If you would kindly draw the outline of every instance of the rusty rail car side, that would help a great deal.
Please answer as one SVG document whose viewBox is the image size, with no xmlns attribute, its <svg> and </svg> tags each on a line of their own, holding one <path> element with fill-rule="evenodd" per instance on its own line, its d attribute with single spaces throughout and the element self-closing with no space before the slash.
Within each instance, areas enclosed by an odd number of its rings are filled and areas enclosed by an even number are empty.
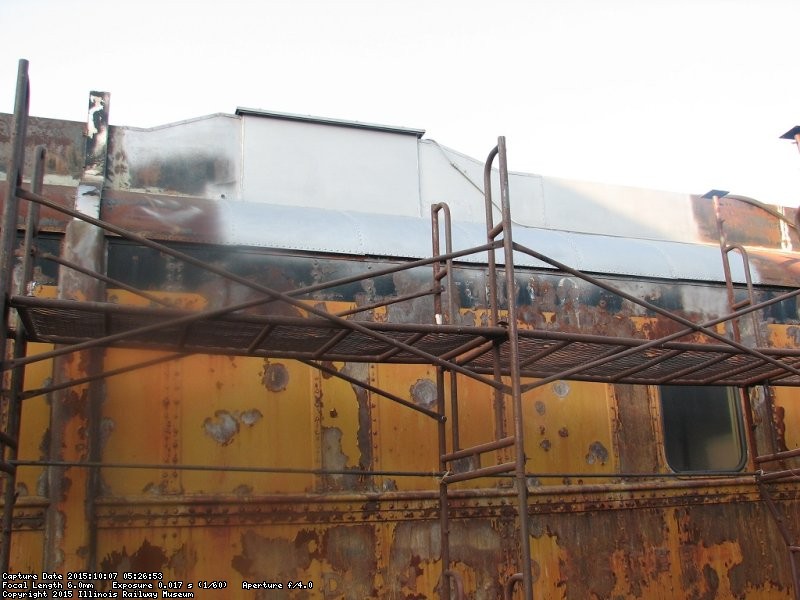
<svg viewBox="0 0 800 600">
<path fill-rule="evenodd" d="M 126 160 L 119 136 L 70 139 L 69 125 L 38 122 L 27 143 L 27 64 L 22 62 L 10 143 L 0 257 L 3 262 L 4 319 L 4 492 L 3 560 L 5 573 L 85 573 L 83 590 L 114 590 L 109 572 L 157 589 L 236 598 L 673 598 L 798 598 L 798 487 L 800 343 L 794 274 L 796 234 L 753 219 L 749 234 L 737 226 L 751 211 L 718 195 L 716 214 L 698 204 L 720 244 L 726 269 L 722 281 L 643 276 L 622 272 L 586 273 L 521 242 L 512 219 L 503 137 L 484 167 L 485 240 L 461 249 L 447 204 L 432 206 L 428 259 L 310 250 L 301 238 L 294 248 L 220 243 L 220 202 L 188 195 L 105 189 Z M 48 149 L 56 147 L 56 171 L 72 156 L 75 186 L 43 185 Z M 105 94 L 92 93 L 92 131 L 108 133 Z M 746 248 L 746 281 L 738 282 L 727 261 L 733 243 Z M 281 210 L 268 204 L 227 208 L 267 221 Z M 36 176 L 25 186 L 26 145 L 41 140 L 47 148 L 35 150 Z M 180 178 L 174 167 L 155 172 L 151 164 L 147 181 Z M 209 173 L 187 162 L 188 178 Z M 74 159 L 76 144 L 85 146 L 83 163 Z"/>
</svg>

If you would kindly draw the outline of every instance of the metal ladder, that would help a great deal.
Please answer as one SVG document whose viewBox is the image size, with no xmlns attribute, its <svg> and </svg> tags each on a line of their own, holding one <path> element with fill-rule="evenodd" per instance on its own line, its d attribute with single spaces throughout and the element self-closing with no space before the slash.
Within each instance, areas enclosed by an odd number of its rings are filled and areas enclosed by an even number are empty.
<svg viewBox="0 0 800 600">
<path fill-rule="evenodd" d="M 488 297 L 490 326 L 503 326 L 507 328 L 508 375 L 510 379 L 510 390 L 502 380 L 503 368 L 499 343 L 491 343 L 494 377 L 494 402 L 497 426 L 496 440 L 461 449 L 458 434 L 458 403 L 455 372 L 450 371 L 451 447 L 449 453 L 445 423 L 439 424 L 439 450 L 440 470 L 446 474 L 440 480 L 439 493 L 442 571 L 441 598 L 450 599 L 450 580 L 454 580 L 458 599 L 463 598 L 463 584 L 459 573 L 451 568 L 449 543 L 450 524 L 448 484 L 513 472 L 517 491 L 518 513 L 520 572 L 511 575 L 503 585 L 505 599 L 511 599 L 515 583 L 521 583 L 524 600 L 533 600 L 533 585 L 528 518 L 528 495 L 525 465 L 524 440 L 514 271 L 505 138 L 500 136 L 497 145 L 490 153 L 484 166 L 484 191 L 486 214 L 487 242 L 495 245 L 488 252 Z M 446 320 L 451 324 L 456 313 L 455 305 L 452 261 L 434 262 L 434 284 L 447 279 L 448 302 L 445 306 L 439 293 L 434 298 L 437 323 Z M 439 213 L 444 214 L 445 225 L 446 253 L 452 253 L 449 209 L 442 204 L 432 206 L 433 244 L 434 257 L 441 255 Z M 497 259 L 498 241 L 501 235 L 504 258 L 504 284 L 507 303 L 507 316 L 505 322 L 500 319 Z M 492 165 L 496 156 L 499 160 L 501 202 L 500 206 L 501 220 L 495 225 L 491 187 Z M 514 459 L 482 467 L 479 458 L 485 453 L 513 448 Z M 440 414 L 445 413 L 445 372 L 440 366 L 436 371 Z M 506 436 L 503 406 L 506 395 L 510 395 L 514 432 Z M 471 469 L 461 472 L 453 472 L 455 463 L 472 458 Z M 475 352 L 486 352 L 487 348 L 476 348 Z"/>
<path fill-rule="evenodd" d="M 767 454 L 760 454 L 758 441 L 755 435 L 755 419 L 750 388 L 739 388 L 745 412 L 748 440 L 753 456 L 753 460 L 757 469 L 755 479 L 760 495 L 775 523 L 787 550 L 791 571 L 795 599 L 800 600 L 800 543 L 788 526 L 785 518 L 775 500 L 771 484 L 791 481 L 800 483 L 800 468 L 787 467 L 786 461 L 800 456 L 800 449 L 780 449 L 776 427 L 774 395 L 770 386 L 762 386 L 767 416 L 761 421 L 768 425 L 768 438 L 773 451 Z M 729 306 L 731 312 L 754 305 L 755 298 L 749 257 L 744 245 L 728 243 L 720 208 L 720 198 L 725 193 L 713 191 L 708 194 L 713 200 Z M 729 255 L 735 251 L 741 256 L 744 272 L 747 293 L 745 298 L 736 301 Z M 751 313 L 752 339 L 756 348 L 764 347 L 764 342 L 755 311 Z M 734 341 L 742 343 L 742 328 L 737 317 L 730 321 Z M 766 470 L 765 465 L 779 465 L 778 470 Z"/>
</svg>

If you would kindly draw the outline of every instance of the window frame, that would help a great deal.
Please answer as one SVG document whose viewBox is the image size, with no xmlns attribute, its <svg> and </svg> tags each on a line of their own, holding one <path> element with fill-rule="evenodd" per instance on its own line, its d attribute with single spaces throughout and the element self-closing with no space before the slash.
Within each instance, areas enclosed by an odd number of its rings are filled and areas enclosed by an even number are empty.
<svg viewBox="0 0 800 600">
<path fill-rule="evenodd" d="M 741 398 L 741 392 L 738 388 L 730 386 L 679 386 L 659 385 L 655 387 L 659 414 L 661 441 L 664 463 L 671 472 L 679 475 L 706 474 L 732 474 L 741 472 L 748 465 L 749 451 L 748 439 L 746 435 L 744 413 Z M 674 434 L 670 435 L 667 423 L 663 392 L 663 388 L 671 388 L 676 390 L 687 388 L 698 391 L 714 389 L 715 390 L 726 390 L 728 398 L 728 406 L 733 408 L 729 412 L 731 419 L 731 427 L 729 431 L 733 436 L 733 441 L 739 449 L 740 456 L 738 461 L 734 466 L 722 468 L 690 469 L 682 469 L 672 463 L 670 459 L 669 445 L 668 441 Z"/>
</svg>

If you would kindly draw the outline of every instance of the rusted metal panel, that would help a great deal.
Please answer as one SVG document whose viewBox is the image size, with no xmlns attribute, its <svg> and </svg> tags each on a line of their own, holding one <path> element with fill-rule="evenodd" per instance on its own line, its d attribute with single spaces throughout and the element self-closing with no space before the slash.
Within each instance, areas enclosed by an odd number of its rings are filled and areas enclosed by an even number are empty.
<svg viewBox="0 0 800 600">
<path fill-rule="evenodd" d="M 520 319 L 526 327 L 650 339 L 679 330 L 680 325 L 573 277 L 547 273 L 522 271 L 516 278 L 517 296 Z M 302 254 L 287 254 L 266 250 L 248 250 L 192 246 L 187 249 L 200 258 L 220 264 L 259 283 L 287 290 L 302 284 L 318 284 L 391 266 L 394 262 L 375 259 L 346 260 L 334 257 L 309 257 Z M 184 267 L 161 259 L 159 253 L 131 245 L 112 243 L 109 252 L 110 274 L 133 285 L 155 288 L 161 287 L 205 294 L 216 304 L 232 298 L 242 299 L 250 292 L 243 288 L 203 274 L 193 267 Z M 632 294 L 640 295 L 656 306 L 700 322 L 718 317 L 726 312 L 726 296 L 724 287 L 689 284 L 678 286 L 667 282 L 605 277 L 601 279 Z M 426 268 L 349 284 L 315 294 L 316 299 L 336 299 L 362 305 L 430 287 L 430 273 Z M 456 269 L 455 276 L 462 323 L 482 324 L 481 310 L 486 307 L 486 277 L 484 269 L 466 266 Z M 415 301 L 390 306 L 382 312 L 389 321 L 398 323 L 433 322 L 431 299 L 421 298 Z M 789 300 L 760 313 L 762 321 L 784 321 L 797 318 L 796 300 Z M 767 300 L 778 291 L 758 290 L 756 301 Z M 683 339 L 702 339 L 701 335 Z"/>
<path fill-rule="evenodd" d="M 84 145 L 85 123 L 36 117 L 29 117 L 26 141 L 26 159 L 24 171 L 27 175 L 33 172 L 33 149 L 38 145 L 46 146 L 47 163 L 46 183 L 53 185 L 75 186 L 80 178 L 84 167 Z M 12 121 L 12 115 L 0 113 L 0 155 L 4 160 L 0 161 L 0 172 L 5 176 L 6 163 L 10 152 L 9 144 L 10 129 Z"/>
<path fill-rule="evenodd" d="M 660 466 L 659 445 L 655 442 L 660 439 L 659 428 L 652 410 L 649 389 L 642 386 L 618 385 L 613 387 L 615 399 L 614 403 L 616 410 L 614 424 L 616 444 L 619 450 L 619 468 L 621 472 L 638 473 L 658 473 Z"/>
<path fill-rule="evenodd" d="M 403 414 L 407 409 L 400 405 L 383 401 L 375 396 L 372 401 L 374 440 L 374 451 L 379 469 L 386 471 L 424 471 L 426 467 L 436 466 L 438 450 L 437 422 L 421 413 L 407 416 Z M 415 367 L 396 365 L 381 365 L 374 369 L 376 383 L 382 388 L 401 396 L 424 408 L 435 409 L 437 400 L 435 368 L 427 367 Z M 436 489 L 438 482 L 433 476 L 412 478 L 385 476 L 379 487 L 385 491 L 393 490 Z"/>
<path fill-rule="evenodd" d="M 775 388 L 773 391 L 775 399 L 774 411 L 772 417 L 775 424 L 775 452 L 779 452 L 800 447 L 800 402 L 798 402 L 797 393 L 794 388 Z M 770 337 L 773 344 L 778 347 L 790 347 L 799 342 L 800 330 L 796 325 L 781 326 L 773 323 L 769 328 Z M 766 420 L 767 415 L 759 415 Z M 794 459 L 796 465 L 798 459 Z"/>
<path fill-rule="evenodd" d="M 180 439 L 181 455 L 179 462 L 190 464 L 234 465 L 309 469 L 316 467 L 316 449 L 313 443 L 313 416 L 314 404 L 310 369 L 301 364 L 277 361 L 241 360 L 222 357 L 199 357 L 181 360 L 177 383 L 183 392 L 181 402 L 195 409 L 180 410 L 183 433 L 174 435 Z M 197 471 L 181 473 L 182 487 L 187 494 L 202 490 L 213 490 L 217 493 L 249 494 L 307 492 L 313 490 L 313 478 L 307 474 L 296 475 L 277 473 L 259 476 L 245 473 L 205 473 Z"/>
<path fill-rule="evenodd" d="M 106 434 L 104 460 L 114 463 L 164 464 L 165 470 L 103 470 L 103 478 L 107 493 L 119 496 L 144 494 L 155 496 L 198 493 L 245 495 L 272 493 L 311 492 L 314 488 L 314 478 L 309 473 L 248 473 L 247 468 L 313 469 L 318 467 L 314 445 L 305 441 L 313 439 L 314 407 L 309 368 L 298 364 L 219 356 L 193 356 L 109 380 L 104 411 Z M 123 365 L 152 353 L 108 351 L 108 368 Z M 170 469 L 170 465 L 205 465 L 207 469 L 185 471 Z M 131 412 L 131 404 L 139 408 Z"/>
<path fill-rule="evenodd" d="M 32 507 L 24 500 L 17 500 L 14 511 L 15 522 L 11 550 L 9 573 L 41 573 L 42 557 L 44 549 L 44 537 L 42 533 L 45 507 L 41 505 Z"/>
<path fill-rule="evenodd" d="M 19 455 L 28 458 L 43 460 L 47 458 L 49 446 L 48 432 L 49 424 L 49 405 L 46 397 L 36 397 L 24 401 L 23 406 L 24 418 L 21 423 L 20 444 Z M 16 481 L 16 487 L 19 501 L 30 499 L 42 498 L 46 496 L 46 486 L 43 474 L 44 470 L 40 467 L 20 469 Z M 25 389 L 35 389 L 41 387 L 52 380 L 52 361 L 44 361 L 26 368 Z M 35 344 L 29 344 L 28 352 L 39 352 L 49 350 L 51 345 Z"/>
<path fill-rule="evenodd" d="M 88 469 L 51 466 L 46 471 L 46 493 L 50 500 L 45 528 L 45 550 L 43 560 L 43 570 L 60 571 L 82 559 L 90 545 L 85 503 L 90 479 Z M 48 461 L 89 461 L 89 441 L 87 434 L 90 424 L 90 406 L 92 402 L 89 386 L 81 386 L 53 395 L 48 444 Z M 82 377 L 98 366 L 87 355 L 72 361 L 60 361 L 62 366 L 54 365 L 54 383 Z"/>
<path fill-rule="evenodd" d="M 729 243 L 777 249 L 786 249 L 787 243 L 797 249 L 799 240 L 797 232 L 791 229 L 783 230 L 779 219 L 766 213 L 763 209 L 739 200 L 734 197 L 723 197 L 719 200 L 721 216 L 724 222 L 724 227 Z M 694 196 L 692 204 L 694 215 L 699 229 L 700 239 L 713 243 L 718 243 L 717 225 L 712 202 L 705 198 Z M 793 221 L 794 209 L 784 210 L 789 221 Z M 774 210 L 779 207 L 767 206 Z"/>
<path fill-rule="evenodd" d="M 570 482 L 569 473 L 585 473 L 589 477 L 607 473 L 611 475 L 618 470 L 618 455 L 612 438 L 613 397 L 605 385 L 568 381 L 557 381 L 526 395 L 524 407 L 526 426 L 526 455 L 528 459 L 528 471 L 537 475 L 532 485 L 556 483 L 547 476 L 553 472 L 558 481 Z M 578 484 L 588 482 L 579 479 Z"/>
<path fill-rule="evenodd" d="M 320 464 L 323 470 L 340 471 L 322 477 L 321 488 L 326 491 L 359 491 L 379 489 L 382 482 L 377 478 L 363 475 L 363 471 L 378 470 L 378 459 L 376 451 L 377 431 L 375 424 L 376 411 L 375 402 L 368 391 L 354 384 L 323 374 L 315 375 L 314 389 L 319 446 L 321 453 Z M 359 381 L 370 383 L 374 380 L 374 368 L 367 364 L 347 363 L 337 363 L 333 368 Z"/>
<path fill-rule="evenodd" d="M 439 538 L 432 496 L 426 503 L 387 494 L 378 501 L 337 502 L 334 497 L 307 497 L 303 504 L 292 498 L 272 506 L 242 499 L 224 506 L 194 499 L 194 508 L 177 508 L 190 500 L 178 498 L 171 504 L 105 506 L 101 515 L 101 564 L 106 568 L 157 569 L 167 579 L 193 580 L 219 578 L 230 582 L 225 597 L 244 598 L 253 593 L 232 588 L 243 581 L 314 581 L 314 591 L 280 592 L 288 598 L 436 597 L 441 575 L 438 562 Z M 536 512 L 531 525 L 537 597 L 664 598 L 679 596 L 726 598 L 788 598 L 785 561 L 778 547 L 762 545 L 774 532 L 762 505 L 738 494 L 734 486 L 727 500 L 720 504 L 720 490 L 685 495 L 674 490 L 632 492 L 614 505 L 569 503 L 561 505 L 545 490 L 531 499 Z M 514 566 L 513 498 L 509 495 L 482 498 L 463 492 L 456 501 L 451 546 L 456 567 L 474 598 L 495 598 Z M 318 521 L 314 504 L 333 501 L 328 512 Z M 667 503 L 660 506 L 654 501 L 656 494 Z M 212 543 L 216 553 L 204 552 Z M 372 502 L 376 510 L 363 511 Z M 753 535 L 741 536 L 742 527 Z"/>
<path fill-rule="evenodd" d="M 98 492 L 98 474 L 96 469 L 80 469 L 51 465 L 47 470 L 47 495 L 50 501 L 46 515 L 43 566 L 47 571 L 59 570 L 84 555 L 90 567 L 94 567 L 96 543 L 93 529 L 88 525 L 93 520 L 94 498 Z M 51 397 L 51 411 L 48 455 L 49 461 L 97 461 L 101 455 L 98 441 L 100 410 L 102 389 L 98 381 L 55 392 Z M 90 98 L 84 164 L 75 198 L 76 211 L 98 218 L 106 165 L 109 95 L 101 92 L 93 92 Z M 65 227 L 62 257 L 90 270 L 101 272 L 105 266 L 105 235 L 104 230 L 74 218 Z M 53 380 L 56 385 L 101 372 L 102 351 L 94 349 L 68 356 L 55 358 L 53 362 Z M 104 299 L 104 286 L 96 279 L 63 267 L 59 274 L 58 297 L 62 299 L 92 301 Z"/>
<path fill-rule="evenodd" d="M 25 144 L 24 183 L 29 184 L 27 177 L 32 173 L 36 147 L 40 145 L 45 146 L 46 166 L 43 191 L 55 201 L 65 206 L 73 206 L 75 201 L 75 188 L 83 171 L 85 125 L 81 123 L 34 117 L 28 117 Z M 12 115 L 0 114 L 0 179 L 6 179 L 5 172 L 10 154 Z M 67 221 L 63 215 L 45 208 L 40 215 L 40 226 L 42 231 L 63 231 Z M 21 203 L 18 221 L 20 228 L 24 224 L 28 208 L 27 203 Z M 4 185 L 0 190 L 0 204 L 4 204 L 6 191 Z"/>
<path fill-rule="evenodd" d="M 771 535 L 772 522 L 757 503 L 746 502 L 737 504 L 655 510 L 595 512 L 537 520 L 532 531 L 534 551 L 541 575 L 536 585 L 539 597 L 584 598 L 669 598 L 674 597 L 711 598 L 792 598 L 792 592 L 785 583 L 788 576 L 784 557 L 777 546 L 764 547 L 757 541 Z M 739 536 L 741 530 L 751 531 L 751 535 Z"/>
<path fill-rule="evenodd" d="M 451 487 L 450 563 L 442 566 L 443 535 L 439 527 L 438 482 L 439 445 L 434 419 L 386 400 L 359 384 L 384 387 L 421 409 L 436 406 L 436 372 L 430 367 L 328 362 L 323 374 L 290 360 L 194 356 L 109 380 L 104 389 L 80 387 L 53 395 L 53 421 L 47 449 L 35 447 L 48 406 L 43 402 L 27 404 L 25 452 L 76 462 L 49 467 L 48 508 L 33 494 L 24 498 L 16 525 L 31 550 L 16 549 L 14 569 L 139 570 L 162 572 L 166 580 L 224 580 L 230 587 L 224 597 L 431 598 L 441 593 L 443 568 L 457 571 L 471 598 L 496 598 L 519 567 L 519 547 L 531 541 L 535 563 L 531 565 L 537 596 L 571 598 L 783 598 L 792 594 L 785 546 L 758 497 L 752 474 L 733 472 L 724 477 L 671 476 L 660 447 L 659 408 L 645 391 L 557 379 L 524 395 L 516 422 L 508 399 L 460 377 L 460 447 L 504 437 L 517 426 L 525 434 L 527 463 L 515 491 L 506 475 Z M 275 207 L 238 209 L 219 190 L 239 194 L 238 164 L 226 145 L 217 155 L 197 147 L 212 119 L 126 141 L 127 131 L 114 138 L 112 185 L 122 188 L 102 210 L 160 238 L 222 245 L 192 247 L 208 264 L 222 264 L 257 283 L 284 291 L 390 265 L 385 246 L 397 218 L 341 216 L 339 223 L 361 223 L 370 233 L 358 247 L 284 245 L 287 252 L 261 251 L 258 246 L 282 245 L 262 238 L 244 222 Z M 681 328 L 657 313 L 663 308 L 698 323 L 727 312 L 724 287 L 671 281 L 690 272 L 678 263 L 718 252 L 715 247 L 662 257 L 674 245 L 558 233 L 543 240 L 548 251 L 555 247 L 586 264 L 613 273 L 602 280 L 651 303 L 645 307 L 530 261 L 499 297 L 500 318 L 519 313 L 507 326 L 650 340 Z M 255 296 L 249 288 L 212 278 L 161 254 L 168 250 L 114 243 L 110 266 L 121 279 L 157 291 L 158 297 L 134 301 L 143 305 L 167 297 L 176 307 L 217 307 Z M 351 310 L 369 306 L 353 322 L 432 323 L 433 303 L 429 297 L 377 308 L 373 304 L 430 286 L 430 271 L 420 269 L 343 283 L 311 295 L 304 305 L 252 308 L 253 314 Z M 506 276 L 473 264 L 456 274 L 460 325 L 482 325 L 491 315 L 486 289 Z M 779 394 L 773 410 L 767 401 L 756 405 L 759 446 L 765 422 L 776 421 L 775 449 L 797 445 L 796 392 Z M 92 361 L 111 368 L 154 355 L 143 351 L 117 349 L 61 361 L 53 367 L 57 379 L 67 381 L 95 370 Z M 775 347 L 796 347 L 796 304 L 757 315 Z M 99 237 L 70 223 L 64 239 L 71 258 L 97 265 Z M 776 503 L 792 524 L 800 520 L 800 498 L 793 484 L 775 484 Z M 103 296 L 99 289 L 76 276 L 62 279 L 62 292 L 82 300 Z M 297 222 L 310 212 L 286 210 L 271 226 L 298 236 Z M 520 541 L 515 504 L 527 495 L 531 521 Z M 244 590 L 242 580 L 281 581 L 281 592 Z M 764 254 L 769 277 L 781 277 L 771 266 L 795 255 Z M 284 588 L 289 580 L 314 581 L 314 588 L 294 592 Z M 482 457 L 489 464 L 512 460 L 503 448 Z M 135 303 L 130 294 L 114 289 L 107 298 L 118 303 Z M 103 459 L 101 484 L 94 481 L 95 466 L 75 463 Z M 755 238 L 772 240 L 772 225 L 753 228 Z M 230 121 L 219 119 L 219 135 L 231 142 Z M 153 164 L 154 140 L 168 148 Z M 139 143 L 141 157 L 117 153 Z M 659 257 L 665 280 L 652 280 Z M 697 332 L 685 337 L 695 342 L 708 341 Z M 778 292 L 759 288 L 757 300 Z M 626 252 L 638 254 L 635 261 L 619 260 Z M 445 433 L 454 433 L 452 408 Z M 19 480 L 30 485 L 35 471 Z"/>
</svg>

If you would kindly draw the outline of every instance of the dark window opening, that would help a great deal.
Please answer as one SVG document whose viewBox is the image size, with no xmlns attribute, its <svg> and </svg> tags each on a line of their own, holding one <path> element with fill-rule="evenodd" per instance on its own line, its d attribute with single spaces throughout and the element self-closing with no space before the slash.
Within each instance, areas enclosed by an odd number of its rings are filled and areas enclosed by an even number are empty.
<svg viewBox="0 0 800 600">
<path fill-rule="evenodd" d="M 744 466 L 745 456 L 740 409 L 734 388 L 681 386 L 660 386 L 661 402 L 666 459 L 671 469 L 676 472 L 721 471 L 738 471 Z"/>
</svg>

